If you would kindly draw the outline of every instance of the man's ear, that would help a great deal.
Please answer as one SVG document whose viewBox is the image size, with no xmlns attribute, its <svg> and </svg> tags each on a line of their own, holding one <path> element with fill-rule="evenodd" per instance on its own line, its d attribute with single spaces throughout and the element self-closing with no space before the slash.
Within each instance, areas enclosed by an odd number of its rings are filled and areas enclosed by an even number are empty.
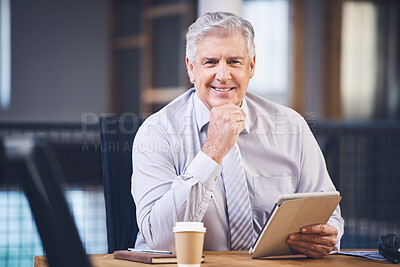
<svg viewBox="0 0 400 267">
<path fill-rule="evenodd" d="M 255 64 L 256 56 L 254 56 L 250 61 L 250 77 L 251 79 L 254 75 L 255 71 Z"/>
<path fill-rule="evenodd" d="M 189 77 L 191 82 L 193 83 L 195 82 L 195 78 L 194 71 L 193 72 L 194 67 L 193 63 L 186 57 L 186 64 Z"/>
</svg>

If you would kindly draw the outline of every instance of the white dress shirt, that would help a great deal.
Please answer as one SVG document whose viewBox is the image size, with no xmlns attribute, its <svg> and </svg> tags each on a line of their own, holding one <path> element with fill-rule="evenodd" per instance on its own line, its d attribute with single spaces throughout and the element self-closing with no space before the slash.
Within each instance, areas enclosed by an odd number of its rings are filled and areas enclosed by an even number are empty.
<svg viewBox="0 0 400 267">
<path fill-rule="evenodd" d="M 225 194 L 221 176 L 222 167 L 200 150 L 206 139 L 210 112 L 196 94 L 194 89 L 190 89 L 158 112 L 149 117 L 139 129 L 134 140 L 132 160 L 133 164 L 132 191 L 137 210 L 137 222 L 140 229 L 135 246 L 139 248 L 165 249 L 170 250 L 174 249 L 174 238 L 172 229 L 176 221 L 203 221 L 206 228 L 204 250 L 229 250 L 229 230 Z M 290 193 L 332 191 L 336 190 L 326 169 L 324 158 L 314 137 L 304 119 L 292 109 L 273 103 L 254 94 L 247 92 L 242 104 L 243 109 L 247 115 L 245 128 L 239 136 L 237 142 L 241 154 L 250 196 L 255 234 L 259 234 L 271 211 L 278 195 Z M 343 232 L 344 223 L 338 206 L 328 223 L 339 231 L 337 249 Z"/>
</svg>

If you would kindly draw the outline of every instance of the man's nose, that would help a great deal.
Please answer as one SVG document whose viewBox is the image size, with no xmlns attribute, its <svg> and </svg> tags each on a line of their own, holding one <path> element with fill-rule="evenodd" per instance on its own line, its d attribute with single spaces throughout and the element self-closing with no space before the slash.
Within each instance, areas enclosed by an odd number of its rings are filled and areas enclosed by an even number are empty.
<svg viewBox="0 0 400 267">
<path fill-rule="evenodd" d="M 230 71 L 229 68 L 225 62 L 220 62 L 217 67 L 216 78 L 217 80 L 221 82 L 225 82 L 229 80 L 231 77 Z"/>
</svg>

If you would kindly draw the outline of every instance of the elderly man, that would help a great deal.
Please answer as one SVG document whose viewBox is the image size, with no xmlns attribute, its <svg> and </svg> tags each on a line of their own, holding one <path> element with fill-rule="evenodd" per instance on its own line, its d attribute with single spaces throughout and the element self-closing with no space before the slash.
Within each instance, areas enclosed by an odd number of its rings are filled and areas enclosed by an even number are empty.
<svg viewBox="0 0 400 267">
<path fill-rule="evenodd" d="M 286 193 L 336 191 L 327 172 L 323 156 L 304 119 L 293 110 L 271 102 L 247 91 L 248 84 L 255 71 L 254 29 L 248 21 L 230 13 L 218 12 L 203 15 L 190 27 L 187 36 L 186 63 L 189 76 L 194 87 L 148 118 L 140 128 L 134 141 L 133 158 L 132 192 L 137 208 L 137 221 L 140 229 L 135 247 L 159 249 L 174 249 L 174 240 L 172 229 L 176 221 L 202 221 L 207 229 L 204 250 L 246 250 L 251 247 L 269 216 L 278 196 Z M 291 234 L 286 241 L 292 250 L 314 258 L 323 258 L 333 250 L 338 250 L 344 223 L 338 206 L 327 225 L 304 226 L 299 233 Z"/>
</svg>

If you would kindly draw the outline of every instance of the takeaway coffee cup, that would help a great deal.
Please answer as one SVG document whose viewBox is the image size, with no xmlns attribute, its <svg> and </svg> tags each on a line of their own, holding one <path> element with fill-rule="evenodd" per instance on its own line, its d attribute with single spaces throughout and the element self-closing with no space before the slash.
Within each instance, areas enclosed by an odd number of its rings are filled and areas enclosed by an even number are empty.
<svg viewBox="0 0 400 267">
<path fill-rule="evenodd" d="M 178 267 L 200 267 L 202 256 L 204 240 L 204 237 L 206 230 L 202 222 L 177 222 L 175 227 L 172 229 L 175 234 L 175 243 L 178 265 Z"/>
</svg>

